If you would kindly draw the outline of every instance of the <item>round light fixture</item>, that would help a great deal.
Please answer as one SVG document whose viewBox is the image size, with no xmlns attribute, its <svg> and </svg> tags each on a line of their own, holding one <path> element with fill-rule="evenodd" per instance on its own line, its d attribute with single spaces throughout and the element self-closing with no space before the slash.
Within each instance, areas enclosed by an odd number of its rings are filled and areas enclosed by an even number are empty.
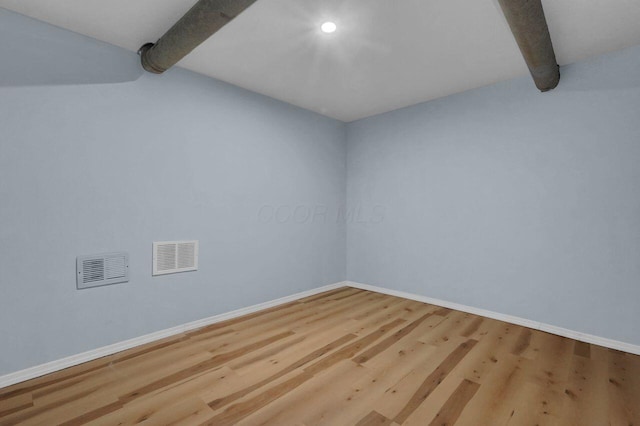
<svg viewBox="0 0 640 426">
<path fill-rule="evenodd" d="M 329 22 L 324 22 L 321 26 L 321 30 L 325 33 L 332 33 L 336 31 L 337 27 L 335 23 L 333 22 L 327 21 Z"/>
</svg>

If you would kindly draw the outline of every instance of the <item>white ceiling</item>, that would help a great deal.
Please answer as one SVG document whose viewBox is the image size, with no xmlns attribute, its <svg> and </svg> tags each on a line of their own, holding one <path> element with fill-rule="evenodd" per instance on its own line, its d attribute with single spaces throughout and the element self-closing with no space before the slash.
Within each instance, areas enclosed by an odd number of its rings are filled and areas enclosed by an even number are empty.
<svg viewBox="0 0 640 426">
<path fill-rule="evenodd" d="M 180 62 L 179 66 L 345 121 L 350 121 L 526 74 L 526 66 L 495 0 L 258 0 L 255 4 Z M 0 6 L 134 51 L 147 41 L 156 41 L 196 0 L 0 0 Z M 559 63 L 565 65 L 594 55 L 640 43 L 640 0 L 542 0 Z M 336 22 L 339 30 L 330 35 L 321 33 L 318 26 L 327 19 Z"/>
</svg>

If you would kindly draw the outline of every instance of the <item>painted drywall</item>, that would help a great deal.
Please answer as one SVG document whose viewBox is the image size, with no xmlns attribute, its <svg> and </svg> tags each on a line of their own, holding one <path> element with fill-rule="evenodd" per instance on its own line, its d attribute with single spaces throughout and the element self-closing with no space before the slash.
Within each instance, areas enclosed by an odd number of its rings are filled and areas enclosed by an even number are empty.
<svg viewBox="0 0 640 426">
<path fill-rule="evenodd" d="M 637 316 L 640 300 L 640 112 L 640 48 L 632 48 L 564 68 L 560 88 L 545 94 L 537 93 L 528 77 L 346 124 L 177 68 L 160 77 L 142 73 L 132 53 L 0 9 L 0 46 L 0 302 L 0 375 L 141 335 L 342 280 L 349 279 L 513 315 L 626 342 L 640 344 Z M 75 288 L 75 256 L 118 250 L 131 253 L 130 283 L 80 291 Z M 176 239 L 200 239 L 200 271 L 151 278 L 151 242 Z"/>
<path fill-rule="evenodd" d="M 529 76 L 351 123 L 348 129 L 348 210 L 363 212 L 361 219 L 347 222 L 348 279 L 495 311 L 629 343 L 640 344 L 640 112 L 640 47 L 634 47 L 562 68 L 562 81 L 556 90 L 542 94 L 536 91 Z"/>
<path fill-rule="evenodd" d="M 345 224 L 335 218 L 345 199 L 345 124 L 181 69 L 174 69 L 162 76 L 142 74 L 126 83 L 92 84 L 80 68 L 60 82 L 58 73 L 49 83 L 41 73 L 30 87 L 20 74 L 41 61 L 38 50 L 28 57 L 19 53 L 22 34 L 12 38 L 5 24 L 18 23 L 23 32 L 35 31 L 53 42 L 47 55 L 76 63 L 75 45 L 88 59 L 93 49 L 98 63 L 106 48 L 103 44 L 2 10 L 3 45 L 9 39 L 12 49 L 3 50 L 2 62 L 15 60 L 13 76 L 3 75 L 0 100 L 0 375 L 167 328 L 343 280 L 345 276 Z M 75 256 L 122 250 L 130 253 L 130 283 L 76 291 Z M 200 239 L 200 268 L 197 272 L 151 277 L 152 241 Z M 112 69 L 130 69 L 137 55 L 109 46 Z M 94 65 L 87 64 L 88 73 L 96 71 Z"/>
</svg>

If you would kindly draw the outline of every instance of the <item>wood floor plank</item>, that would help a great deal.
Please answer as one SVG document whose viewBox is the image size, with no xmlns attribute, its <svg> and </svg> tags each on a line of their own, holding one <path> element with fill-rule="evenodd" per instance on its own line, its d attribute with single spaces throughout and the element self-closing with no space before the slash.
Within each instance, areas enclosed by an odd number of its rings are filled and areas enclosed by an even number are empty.
<svg viewBox="0 0 640 426">
<path fill-rule="evenodd" d="M 223 398 L 217 399 L 208 403 L 211 408 L 216 408 L 225 406 L 278 379 L 292 372 L 321 357 L 337 348 L 339 348 L 355 338 L 355 335 L 349 334 L 339 338 L 320 348 L 306 355 L 267 378 L 241 390 L 228 395 Z"/>
<path fill-rule="evenodd" d="M 344 414 L 340 403 L 345 400 L 351 383 L 363 377 L 366 373 L 366 369 L 348 359 L 344 359 L 335 364 L 333 368 L 326 370 L 323 375 L 312 376 L 294 393 L 287 394 L 276 402 L 256 412 L 242 423 L 249 425 L 253 424 L 280 425 L 291 423 L 294 418 L 300 423 L 315 425 L 325 425 L 332 426 L 338 424 L 351 424 L 343 421 L 337 421 L 333 416 Z"/>
<path fill-rule="evenodd" d="M 359 289 L 341 288 L 167 338 L 0 390 L 0 425 L 158 425 L 173 424 L 234 425 L 402 425 L 511 426 L 528 425 L 571 426 L 640 425 L 640 357 L 471 314 Z"/>
<path fill-rule="evenodd" d="M 11 414 L 33 407 L 33 396 L 29 393 L 23 393 L 10 398 L 5 399 L 0 402 L 0 418 L 5 417 Z"/>
<path fill-rule="evenodd" d="M 591 357 L 590 352 L 591 354 L 591 345 L 587 343 L 583 342 L 575 342 L 574 354 L 582 357 L 589 358 Z"/>
<path fill-rule="evenodd" d="M 511 353 L 517 356 L 521 356 L 530 346 L 533 333 L 533 330 L 528 328 L 523 328 L 520 333 Z"/>
<path fill-rule="evenodd" d="M 401 305 L 401 309 L 405 309 L 412 306 L 412 301 L 404 299 L 396 298 L 386 295 L 382 295 L 381 299 L 377 299 L 381 302 L 367 306 L 365 310 L 358 313 L 353 313 L 350 317 L 355 320 L 363 320 L 370 319 L 373 315 L 377 315 L 384 312 L 393 314 L 391 308 L 398 305 Z"/>
<path fill-rule="evenodd" d="M 398 342 L 370 362 L 363 364 L 356 364 L 364 367 L 364 373 L 359 380 L 350 380 L 349 385 L 339 392 L 332 391 L 340 396 L 339 400 L 326 410 L 325 417 L 328 424 L 352 424 L 357 422 L 374 407 L 381 414 L 377 409 L 384 407 L 374 402 L 385 398 L 386 392 L 408 375 L 412 374 L 421 367 L 425 360 L 430 358 L 438 349 L 415 340 L 406 339 Z"/>
<path fill-rule="evenodd" d="M 391 354 L 383 354 L 364 365 L 368 368 L 384 372 L 383 379 L 387 377 L 395 379 L 392 384 L 386 379 L 382 383 L 383 392 L 373 401 L 373 405 L 379 413 L 389 418 L 394 419 L 412 397 L 424 382 L 426 378 L 433 374 L 436 368 L 444 362 L 460 345 L 465 343 L 467 339 L 458 337 L 442 345 L 437 346 L 429 345 L 416 340 L 414 345 L 420 344 L 412 348 L 406 346 L 401 348 L 398 354 L 402 361 L 397 361 L 396 364 L 401 364 L 402 368 L 394 368 L 390 371 L 386 372 L 394 358 L 390 358 Z M 422 357 L 416 363 L 412 352 Z M 379 376 L 373 376 L 376 380 L 380 381 Z M 403 375 L 398 377 L 399 372 Z"/>
<path fill-rule="evenodd" d="M 520 389 L 523 382 L 521 376 L 518 372 L 521 367 L 521 362 L 531 362 L 528 360 L 510 355 L 501 358 L 488 373 L 474 397 L 468 404 L 458 419 L 457 424 L 466 426 L 493 425 L 504 425 L 508 420 L 508 415 L 505 419 L 502 415 L 502 410 L 508 410 L 510 414 L 513 408 L 509 405 L 503 402 L 513 397 L 514 389 Z"/>
<path fill-rule="evenodd" d="M 635 360 L 630 356 L 622 352 L 613 350 L 609 350 L 608 375 L 609 373 L 608 385 L 610 406 L 609 407 L 609 415 L 612 424 L 631 425 L 636 425 L 640 424 L 640 378 L 635 374 L 629 374 L 634 372 L 638 373 L 637 365 L 633 366 L 629 365 Z"/>
<path fill-rule="evenodd" d="M 460 334 L 462 336 L 469 338 L 478 331 L 478 330 L 483 323 L 485 319 L 481 317 L 476 317 L 469 323 L 468 323 L 466 327 Z"/>
<path fill-rule="evenodd" d="M 317 374 L 342 360 L 351 358 L 359 352 L 365 349 L 370 345 L 398 326 L 405 322 L 404 320 L 397 319 L 380 327 L 373 332 L 357 340 L 336 352 L 304 368 L 310 374 Z"/>
<path fill-rule="evenodd" d="M 605 362 L 588 359 L 576 353 L 572 360 L 570 368 L 570 376 L 564 394 L 564 401 L 560 415 L 564 423 L 570 426 L 584 426 L 607 425 L 609 418 L 609 413 L 608 374 L 608 366 Z"/>
<path fill-rule="evenodd" d="M 426 377 L 424 381 L 407 402 L 393 420 L 401 425 L 415 410 L 435 389 L 455 367 L 473 348 L 478 342 L 474 340 L 470 340 L 461 344 L 439 365 L 438 365 L 430 375 Z"/>
<path fill-rule="evenodd" d="M 182 401 L 178 404 L 168 406 L 157 412 L 155 416 L 144 422 L 145 426 L 150 425 L 165 426 L 167 425 L 178 426 L 182 425 L 189 426 L 195 425 L 211 420 L 212 410 L 204 402 L 196 398 Z"/>
<path fill-rule="evenodd" d="M 213 388 L 225 386 L 234 380 L 240 379 L 227 366 L 222 368 L 204 373 L 175 385 L 170 385 L 127 403 L 120 402 L 121 408 L 108 413 L 104 413 L 91 424 L 99 426 L 135 424 L 141 421 L 145 421 L 167 407 L 185 400 L 196 400 L 206 405 L 199 396 L 200 392 Z M 206 413 L 213 414 L 212 410 L 208 409 Z M 207 419 L 208 415 L 202 418 Z"/>
<path fill-rule="evenodd" d="M 436 415 L 429 425 L 432 426 L 439 426 L 454 425 L 462 412 L 468 403 L 478 390 L 480 385 L 465 379 L 463 379 L 458 387 Z"/>
<path fill-rule="evenodd" d="M 40 391 L 48 387 L 57 386 L 66 381 L 72 381 L 76 379 L 84 380 L 86 376 L 96 371 L 108 369 L 110 365 L 122 357 L 133 357 L 137 354 L 147 352 L 149 348 L 156 347 L 164 347 L 181 341 L 185 339 L 184 334 L 178 334 L 149 344 L 134 348 L 106 357 L 91 361 L 69 368 L 65 369 L 24 382 L 0 389 L 0 402 L 6 399 L 12 398 L 18 395 Z"/>
<path fill-rule="evenodd" d="M 394 333 L 390 336 L 353 359 L 357 363 L 364 363 L 381 353 L 400 340 L 408 335 L 427 319 L 433 315 L 433 313 L 427 313 Z"/>
<path fill-rule="evenodd" d="M 360 322 L 351 323 L 352 316 L 368 311 L 373 308 L 377 311 L 382 311 L 378 315 L 392 311 L 386 311 L 390 305 L 400 304 L 400 301 L 390 304 L 389 301 L 376 294 L 371 295 L 367 295 L 356 303 L 349 302 L 335 306 L 331 309 L 322 309 L 322 312 L 315 316 L 307 318 L 302 321 L 298 321 L 291 329 L 297 333 L 305 333 L 325 329 L 340 324 L 345 325 L 345 330 L 347 330 L 350 323 L 354 329 Z"/>
<path fill-rule="evenodd" d="M 335 424 L 329 415 L 339 412 L 338 401 L 347 400 L 341 396 L 349 386 L 337 386 L 341 389 L 339 393 L 325 386 L 327 382 L 335 385 L 342 382 L 347 385 L 354 380 L 354 374 L 348 374 L 340 368 L 333 368 L 334 365 L 341 365 L 351 371 L 357 371 L 360 375 L 364 374 L 364 370 L 357 368 L 355 364 L 351 364 L 350 357 L 364 347 L 392 330 L 396 326 L 405 321 L 397 321 L 384 325 L 370 334 L 350 344 L 306 368 L 305 371 L 310 372 L 315 376 L 321 376 L 304 385 L 302 389 L 289 399 L 285 398 L 280 404 L 285 408 L 272 407 L 269 414 L 260 411 L 260 418 L 269 417 L 267 424 L 282 424 L 286 416 L 295 416 L 296 412 L 290 407 L 296 403 L 290 399 L 299 397 L 304 399 L 308 395 L 313 395 L 316 401 L 312 407 L 306 407 L 303 412 L 306 418 L 305 422 L 312 422 L 309 424 Z M 327 371 L 326 377 L 321 375 Z"/>
<path fill-rule="evenodd" d="M 361 419 L 355 426 L 390 426 L 393 422 L 392 420 L 385 417 L 375 411 L 371 411 L 368 415 Z"/>
<path fill-rule="evenodd" d="M 284 332 L 266 338 L 229 352 L 222 353 L 215 356 L 194 366 L 182 370 L 161 378 L 140 388 L 138 388 L 120 397 L 120 400 L 126 402 L 134 399 L 170 384 L 193 376 L 200 373 L 223 365 L 230 360 L 239 356 L 270 344 L 291 335 L 291 332 Z"/>
<path fill-rule="evenodd" d="M 462 364 L 457 367 L 456 374 L 461 377 L 477 383 L 483 383 L 484 380 L 492 380 L 490 374 L 493 368 L 504 358 L 510 356 L 513 348 L 517 343 L 517 339 L 520 337 L 518 333 L 513 331 L 515 326 L 499 322 L 486 323 L 487 327 L 485 333 L 472 353 L 465 360 Z"/>
<path fill-rule="evenodd" d="M 289 379 L 259 394 L 254 397 L 242 402 L 232 404 L 221 413 L 215 416 L 209 420 L 208 424 L 214 425 L 235 424 L 241 420 L 267 405 L 273 401 L 290 392 L 309 380 L 314 376 L 307 372 L 303 371 Z"/>
<path fill-rule="evenodd" d="M 203 401 L 197 398 L 183 398 L 157 407 L 157 409 L 137 419 L 137 423 L 141 423 L 147 426 L 162 426 L 180 424 L 185 424 L 190 425 L 197 424 L 204 421 L 208 421 L 212 417 L 213 412 Z"/>
<path fill-rule="evenodd" d="M 465 370 L 469 364 L 473 363 L 476 349 L 479 345 L 476 345 L 453 369 L 438 385 L 428 397 L 413 412 L 405 421 L 403 425 L 417 425 L 421 426 L 432 422 L 440 412 L 447 403 L 456 399 L 455 395 L 462 382 L 466 380 L 472 383 L 470 380 L 463 378 L 461 372 Z M 469 340 L 459 335 L 456 339 L 460 339 L 462 344 L 465 340 Z"/>
<path fill-rule="evenodd" d="M 464 380 L 451 372 L 436 388 L 413 412 L 405 421 L 402 425 L 420 426 L 427 425 L 432 422 L 451 398 Z"/>
<path fill-rule="evenodd" d="M 310 331 L 303 333 L 294 333 L 291 337 L 282 340 L 283 343 L 293 343 L 294 339 L 303 338 L 299 343 L 291 344 L 286 347 L 279 345 L 273 345 L 238 358 L 239 365 L 235 364 L 235 360 L 226 364 L 235 372 L 240 375 L 259 376 L 265 372 L 273 374 L 281 370 L 286 366 L 296 362 L 307 355 L 315 352 L 324 347 L 331 347 L 329 351 L 334 349 L 332 343 L 344 339 L 350 341 L 359 337 L 354 334 L 349 332 L 339 325 L 334 325 L 331 327 L 318 331 Z M 272 351 L 273 347 L 280 347 L 280 351 L 269 356 L 265 357 L 263 355 Z"/>
<path fill-rule="evenodd" d="M 102 407 L 118 403 L 117 398 L 108 394 L 100 393 L 97 389 L 87 394 L 85 393 L 73 394 L 62 400 L 49 404 L 41 406 L 37 406 L 0 419 L 0 425 L 4 426 L 23 425 L 61 424 L 80 416 L 92 410 L 86 408 L 91 406 Z M 55 418 L 55 423 L 50 420 Z"/>
<path fill-rule="evenodd" d="M 538 384 L 538 391 L 532 398 L 531 405 L 537 408 L 533 416 L 534 420 L 539 418 L 539 422 L 547 422 L 550 416 L 558 419 L 562 417 L 563 403 L 563 397 L 568 386 L 575 341 L 546 333 L 540 350 L 547 355 L 538 359 L 536 363 L 527 363 L 523 370 L 526 380 Z"/>
<path fill-rule="evenodd" d="M 431 345 L 439 345 L 448 341 L 452 338 L 461 334 L 474 319 L 468 314 L 461 312 L 452 311 L 445 315 L 443 321 L 439 322 L 436 326 L 429 330 L 421 336 L 418 336 L 417 339 Z"/>
<path fill-rule="evenodd" d="M 500 357 L 491 370 L 484 376 L 478 393 L 469 404 L 468 411 L 464 412 L 460 419 L 461 424 L 517 424 L 521 421 L 532 422 L 532 424 L 549 425 L 559 423 L 562 414 L 563 396 L 569 373 L 569 363 L 573 354 L 573 345 L 567 340 L 551 335 L 545 335 L 543 349 L 551 355 L 540 360 L 532 360 L 509 353 Z"/>
</svg>

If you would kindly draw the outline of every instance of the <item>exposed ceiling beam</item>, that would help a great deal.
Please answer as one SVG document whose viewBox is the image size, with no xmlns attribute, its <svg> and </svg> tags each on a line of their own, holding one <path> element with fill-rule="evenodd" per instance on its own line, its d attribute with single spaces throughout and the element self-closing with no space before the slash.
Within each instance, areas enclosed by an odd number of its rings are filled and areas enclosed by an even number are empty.
<svg viewBox="0 0 640 426">
<path fill-rule="evenodd" d="M 139 51 L 144 69 L 150 72 L 160 74 L 170 68 L 256 1 L 257 0 L 200 0 L 155 43 L 148 43 L 142 46 Z M 542 0 L 498 0 L 504 14 L 536 85 L 543 92 L 554 88 L 559 84 L 560 75 L 541 1 Z"/>
<path fill-rule="evenodd" d="M 247 8 L 257 0 L 200 0 L 155 43 L 148 43 L 142 46 L 139 51 L 144 69 L 150 72 L 158 74 L 162 73 L 174 65 L 198 46 Z"/>
<path fill-rule="evenodd" d="M 498 0 L 499 3 L 529 69 L 537 88 L 543 92 L 553 89 L 559 84 L 560 74 L 543 8 L 540 0 Z"/>
</svg>

